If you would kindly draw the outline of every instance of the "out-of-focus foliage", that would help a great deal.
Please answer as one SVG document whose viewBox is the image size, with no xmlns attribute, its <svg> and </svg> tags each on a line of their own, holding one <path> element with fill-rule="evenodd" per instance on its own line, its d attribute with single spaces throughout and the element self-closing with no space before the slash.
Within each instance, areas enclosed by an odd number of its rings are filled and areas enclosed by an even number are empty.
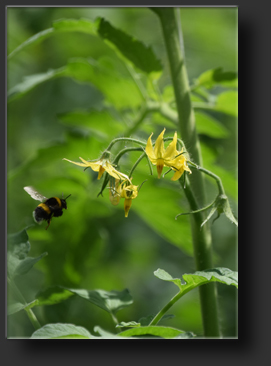
<svg viewBox="0 0 271 366">
<path fill-rule="evenodd" d="M 118 312 L 118 320 L 127 322 L 156 314 L 174 294 L 174 290 L 152 275 L 157 268 L 163 268 L 177 278 L 195 271 L 189 217 L 174 218 L 178 213 L 189 211 L 181 186 L 170 180 L 170 174 L 157 181 L 156 171 L 151 177 L 147 162 L 144 158 L 133 174 L 133 184 L 139 184 L 148 179 L 133 202 L 128 218 L 124 217 L 123 202 L 116 206 L 110 205 L 108 189 L 102 196 L 97 197 L 102 184 L 91 169 L 85 170 L 62 160 L 98 159 L 113 138 L 131 135 L 146 140 L 153 131 L 155 137 L 166 127 L 166 136 L 173 136 L 177 117 L 165 48 L 158 17 L 147 8 L 106 8 L 12 7 L 7 9 L 8 86 L 7 126 L 8 160 L 7 203 L 7 227 L 10 234 L 18 232 L 29 226 L 27 232 L 31 246 L 21 250 L 33 260 L 28 262 L 27 273 L 14 279 L 24 294 L 27 304 L 14 306 L 8 320 L 8 337 L 29 337 L 33 332 L 32 325 L 22 310 L 40 293 L 55 285 L 68 289 L 85 289 L 89 292 L 100 289 L 107 292 L 130 290 L 134 303 Z M 237 8 L 182 8 L 180 17 L 183 34 L 185 54 L 203 159 L 203 166 L 220 176 L 234 212 L 237 208 L 237 161 L 236 157 L 237 139 Z M 46 306 L 35 307 L 34 311 L 42 325 L 55 323 L 76 324 L 78 336 L 88 337 L 95 325 L 116 334 L 116 327 L 109 314 L 81 297 L 60 292 L 61 296 L 67 296 L 66 300 Z M 226 267 L 236 271 L 236 229 L 222 216 L 212 227 L 215 267 Z M 47 197 L 71 194 L 62 217 L 53 219 L 47 232 L 44 225 L 33 225 L 32 212 L 38 204 L 22 188 L 31 184 Z M 198 292 L 192 291 L 171 309 L 174 319 L 164 319 L 158 324 L 202 334 Z M 236 336 L 236 289 L 218 284 L 222 329 L 225 336 Z M 121 170 L 126 175 L 142 152 L 127 153 L 120 161 Z M 206 181 L 208 201 L 212 201 L 216 195 L 216 185 L 208 177 Z M 12 274 L 23 272 L 18 266 L 19 255 L 11 250 Z M 144 114 L 145 103 L 151 101 L 155 109 Z M 122 52 L 131 38 L 136 48 Z M 125 142 L 114 146 L 113 155 L 125 146 Z M 190 141 L 185 141 L 188 151 Z"/>
</svg>

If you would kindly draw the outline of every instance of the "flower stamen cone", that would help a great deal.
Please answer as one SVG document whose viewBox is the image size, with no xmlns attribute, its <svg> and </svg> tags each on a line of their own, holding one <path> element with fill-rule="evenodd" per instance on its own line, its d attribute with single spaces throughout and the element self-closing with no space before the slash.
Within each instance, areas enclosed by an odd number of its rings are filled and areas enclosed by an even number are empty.
<svg viewBox="0 0 271 366">
<path fill-rule="evenodd" d="M 157 169 L 158 179 L 160 179 L 163 169 L 164 165 L 164 160 L 162 159 L 157 159 L 157 161 L 156 165 Z"/>
<path fill-rule="evenodd" d="M 132 199 L 125 199 L 124 204 L 125 217 L 128 217 L 128 215 L 130 208 L 132 204 Z"/>
</svg>

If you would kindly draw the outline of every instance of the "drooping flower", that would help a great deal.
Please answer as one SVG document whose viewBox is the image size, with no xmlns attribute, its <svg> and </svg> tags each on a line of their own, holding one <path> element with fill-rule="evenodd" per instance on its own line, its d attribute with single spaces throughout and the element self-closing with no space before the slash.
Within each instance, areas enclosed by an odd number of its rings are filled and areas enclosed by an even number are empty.
<svg viewBox="0 0 271 366">
<path fill-rule="evenodd" d="M 116 170 L 110 162 L 109 159 L 109 154 L 110 153 L 106 152 L 100 157 L 102 158 L 92 161 L 87 161 L 80 157 L 79 157 L 82 162 L 82 163 L 69 160 L 65 158 L 62 160 L 65 160 L 70 162 L 76 165 L 81 166 L 87 168 L 91 167 L 90 168 L 94 171 L 98 172 L 98 180 L 100 179 L 105 171 L 110 175 L 116 179 L 119 179 L 126 180 L 130 181 L 129 177 L 126 175 Z"/>
<path fill-rule="evenodd" d="M 171 142 L 165 150 L 164 146 L 164 142 L 163 137 L 165 130 L 165 128 L 158 137 L 153 148 L 152 143 L 151 136 L 152 138 L 153 132 L 148 139 L 145 150 L 152 164 L 156 165 L 157 167 L 158 178 L 160 178 L 162 173 L 163 167 L 166 166 L 171 167 L 175 157 L 179 154 L 176 148 L 177 140 L 177 132 L 175 132 L 172 142 Z"/>
<path fill-rule="evenodd" d="M 121 196 L 123 198 L 125 198 L 124 205 L 125 217 L 128 217 L 128 215 L 132 202 L 132 200 L 136 198 L 138 194 L 138 186 L 136 186 L 132 184 L 126 186 L 122 189 Z"/>
<path fill-rule="evenodd" d="M 120 183 L 120 181 L 116 179 L 115 184 L 110 184 L 110 200 L 113 205 L 118 205 L 120 198 L 124 198 L 124 205 L 125 217 L 128 217 L 128 215 L 130 208 L 132 204 L 132 200 L 136 198 L 138 194 L 138 186 L 131 184 L 131 182 L 127 180 Z"/>
</svg>

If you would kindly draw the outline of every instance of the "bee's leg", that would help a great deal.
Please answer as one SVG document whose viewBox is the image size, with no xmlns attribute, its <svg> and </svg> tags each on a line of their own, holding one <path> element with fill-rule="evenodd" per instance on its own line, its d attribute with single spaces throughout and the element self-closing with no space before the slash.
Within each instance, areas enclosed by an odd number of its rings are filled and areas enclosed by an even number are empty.
<svg viewBox="0 0 271 366">
<path fill-rule="evenodd" d="M 48 222 L 48 224 L 46 228 L 46 230 L 47 230 L 51 222 L 51 219 L 50 219 L 46 222 Z"/>
<path fill-rule="evenodd" d="M 48 224 L 46 228 L 46 231 L 49 227 L 53 216 L 53 213 L 48 219 L 48 221 L 47 219 Z"/>
</svg>

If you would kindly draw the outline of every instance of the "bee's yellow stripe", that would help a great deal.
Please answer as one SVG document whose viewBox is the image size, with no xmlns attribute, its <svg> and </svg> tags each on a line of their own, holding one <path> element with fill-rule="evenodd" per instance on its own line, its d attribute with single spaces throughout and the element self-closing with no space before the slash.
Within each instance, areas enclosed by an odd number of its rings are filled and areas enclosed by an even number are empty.
<svg viewBox="0 0 271 366">
<path fill-rule="evenodd" d="M 38 205 L 38 207 L 42 207 L 48 214 L 51 214 L 51 210 L 50 209 L 46 204 L 42 203 Z"/>
<path fill-rule="evenodd" d="M 57 201 L 59 205 L 60 209 L 62 206 L 61 201 L 58 197 L 54 197 Z"/>
</svg>

